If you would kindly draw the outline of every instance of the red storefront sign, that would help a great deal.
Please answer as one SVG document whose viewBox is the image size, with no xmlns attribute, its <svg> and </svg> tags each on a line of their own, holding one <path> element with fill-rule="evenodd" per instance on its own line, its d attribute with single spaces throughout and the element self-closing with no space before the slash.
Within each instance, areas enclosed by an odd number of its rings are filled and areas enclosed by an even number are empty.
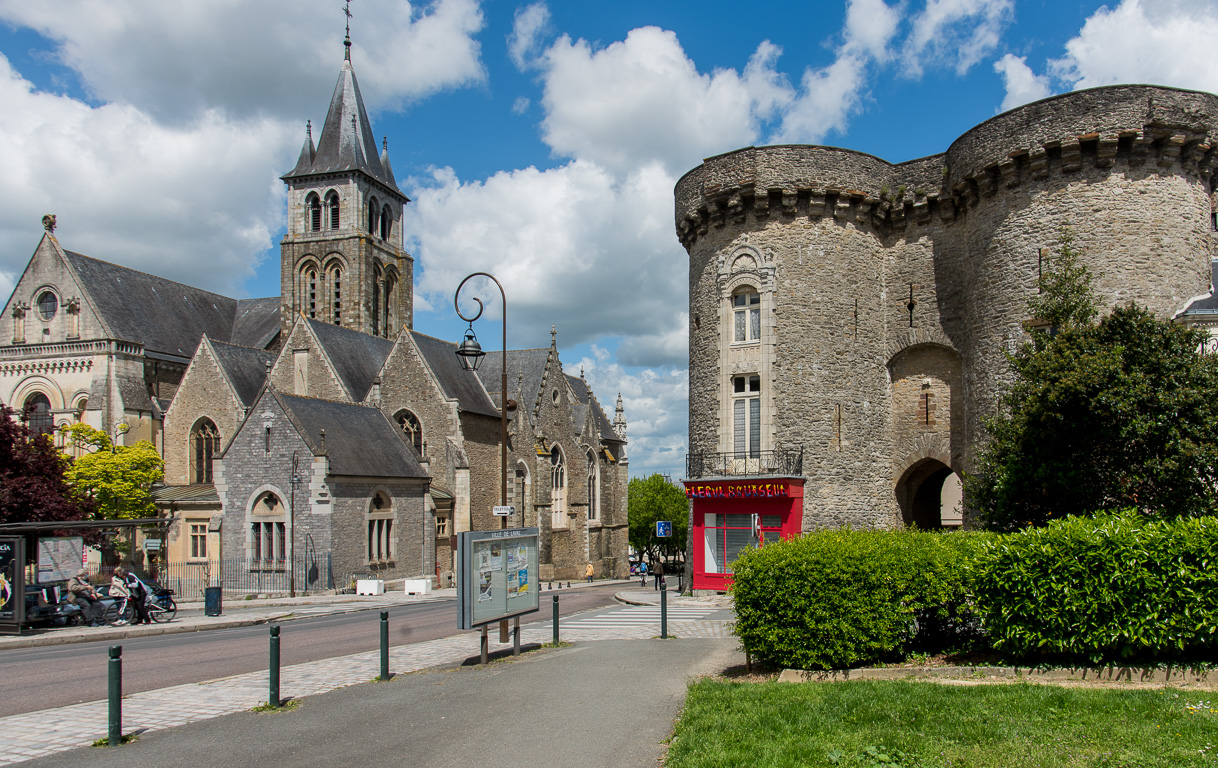
<svg viewBox="0 0 1218 768">
<path fill-rule="evenodd" d="M 732 584 L 731 564 L 743 550 L 800 534 L 802 527 L 803 478 L 780 478 L 769 480 L 714 481 L 710 482 L 685 481 L 686 495 L 691 500 L 693 560 L 693 589 L 725 591 Z"/>
</svg>

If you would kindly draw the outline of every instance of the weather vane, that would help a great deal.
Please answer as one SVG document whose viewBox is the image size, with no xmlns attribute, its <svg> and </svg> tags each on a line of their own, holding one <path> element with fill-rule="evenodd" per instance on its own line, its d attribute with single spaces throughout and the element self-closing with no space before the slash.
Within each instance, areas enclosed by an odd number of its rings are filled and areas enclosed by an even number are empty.
<svg viewBox="0 0 1218 768">
<path fill-rule="evenodd" d="M 349 33 L 350 19 L 353 17 L 349 9 L 350 0 L 346 0 L 343 10 L 347 20 L 346 23 L 346 34 L 349 39 Z"/>
</svg>

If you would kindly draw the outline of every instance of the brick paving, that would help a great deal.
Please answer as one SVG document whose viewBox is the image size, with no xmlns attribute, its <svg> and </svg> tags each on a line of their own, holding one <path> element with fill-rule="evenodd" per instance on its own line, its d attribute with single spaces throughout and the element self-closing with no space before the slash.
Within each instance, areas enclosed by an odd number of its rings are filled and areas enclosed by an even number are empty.
<svg viewBox="0 0 1218 768">
<path fill-rule="evenodd" d="M 268 701 L 268 673 L 258 672 L 133 694 L 122 699 L 123 733 L 129 734 L 172 727 L 250 709 Z M 107 735 L 108 703 L 102 700 L 0 718 L 0 765 L 7 765 L 87 745 Z M 284 667 L 280 671 L 280 695 L 284 698 L 300 698 L 371 680 L 379 675 L 379 650 Z M 402 674 L 434 667 L 458 664 L 478 654 L 479 633 L 468 632 L 441 639 L 390 648 L 390 672 Z M 646 639 L 659 636 L 658 624 L 563 628 L 573 618 L 560 621 L 561 639 L 567 643 L 615 639 Z M 669 635 L 680 638 L 720 638 L 729 636 L 727 621 L 669 621 Z M 549 621 L 521 627 L 521 643 L 547 643 L 553 639 Z M 497 643 L 497 632 L 489 632 L 491 653 L 511 648 L 511 644 Z M 689 598 L 677 598 L 671 603 L 690 605 Z"/>
</svg>

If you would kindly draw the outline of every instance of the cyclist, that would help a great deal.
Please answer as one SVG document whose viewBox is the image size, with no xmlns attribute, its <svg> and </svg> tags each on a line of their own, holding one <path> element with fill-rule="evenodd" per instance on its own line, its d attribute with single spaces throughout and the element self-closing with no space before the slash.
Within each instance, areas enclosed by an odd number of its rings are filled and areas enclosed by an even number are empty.
<svg viewBox="0 0 1218 768">
<path fill-rule="evenodd" d="M 122 598 L 126 598 L 133 608 L 135 613 L 135 620 L 132 624 L 151 624 L 146 603 L 147 591 L 140 579 L 132 572 L 120 565 L 115 569 L 111 584 L 111 595 Z"/>
</svg>

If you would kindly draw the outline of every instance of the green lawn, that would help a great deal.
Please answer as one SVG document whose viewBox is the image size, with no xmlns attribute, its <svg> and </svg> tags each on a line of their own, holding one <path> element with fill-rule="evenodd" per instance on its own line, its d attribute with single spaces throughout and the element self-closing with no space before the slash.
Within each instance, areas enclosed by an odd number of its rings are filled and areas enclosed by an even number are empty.
<svg viewBox="0 0 1218 768">
<path fill-rule="evenodd" d="M 954 686 L 931 683 L 868 681 L 833 683 L 736 683 L 707 680 L 692 685 L 665 764 L 666 768 L 766 768 L 816 766 L 900 766 L 904 768 L 988 768 L 992 766 L 1098 766 L 1128 768 L 1218 766 L 1218 694 L 1202 691 L 1085 689 L 1026 684 Z"/>
</svg>

